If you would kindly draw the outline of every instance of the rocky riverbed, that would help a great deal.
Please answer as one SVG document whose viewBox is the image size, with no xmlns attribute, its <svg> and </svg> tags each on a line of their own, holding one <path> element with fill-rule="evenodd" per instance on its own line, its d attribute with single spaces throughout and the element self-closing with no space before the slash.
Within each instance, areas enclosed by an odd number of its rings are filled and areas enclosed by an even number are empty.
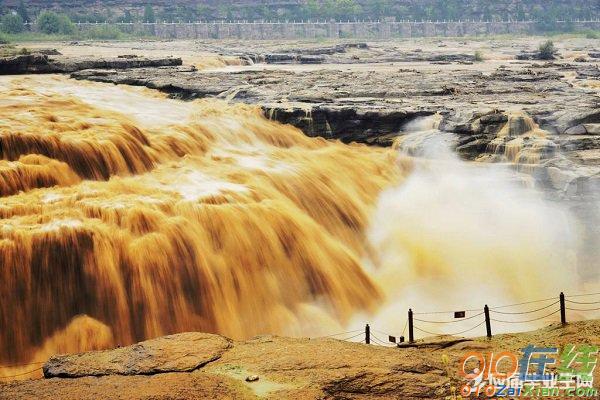
<svg viewBox="0 0 600 400">
<path fill-rule="evenodd" d="M 432 40 L 397 42 L 284 43 L 192 42 L 197 52 L 238 60 L 235 66 L 199 70 L 193 65 L 153 68 L 117 69 L 90 69 L 74 72 L 71 76 L 78 79 L 143 86 L 159 90 L 181 99 L 216 98 L 259 105 L 269 118 L 298 127 L 308 135 L 389 147 L 404 132 L 407 125 L 422 117 L 439 115 L 438 130 L 455 135 L 454 148 L 464 158 L 470 160 L 533 164 L 526 172 L 535 172 L 536 179 L 557 192 L 559 196 L 584 197 L 597 194 L 600 180 L 600 113 L 598 92 L 600 79 L 595 41 L 572 39 L 559 43 L 556 59 L 551 61 L 516 60 L 524 51 L 534 53 L 537 42 L 518 40 L 494 40 L 473 42 Z M 530 118 L 544 133 L 535 135 L 517 120 Z"/>
<path fill-rule="evenodd" d="M 383 42 L 329 41 L 248 42 L 232 41 L 149 41 L 126 43 L 77 42 L 57 45 L 59 55 L 40 54 L 33 45 L 31 54 L 8 57 L 0 60 L 0 69 L 6 73 L 65 72 L 77 79 L 141 86 L 160 90 L 180 99 L 217 98 L 258 105 L 268 118 L 296 126 L 308 135 L 390 147 L 405 132 L 408 125 L 423 117 L 437 116 L 436 130 L 453 135 L 453 148 L 466 160 L 507 162 L 528 173 L 559 197 L 580 198 L 597 197 L 600 192 L 600 75 L 597 40 L 575 38 L 558 41 L 555 61 L 519 60 L 524 53 L 535 59 L 535 48 L 544 38 L 521 39 L 454 40 L 427 39 Z"/>
</svg>

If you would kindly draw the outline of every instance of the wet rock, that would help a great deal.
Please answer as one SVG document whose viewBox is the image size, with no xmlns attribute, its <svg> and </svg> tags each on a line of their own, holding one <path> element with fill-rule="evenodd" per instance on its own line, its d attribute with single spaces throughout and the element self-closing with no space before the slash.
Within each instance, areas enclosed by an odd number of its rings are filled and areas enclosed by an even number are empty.
<svg viewBox="0 0 600 400">
<path fill-rule="evenodd" d="M 567 190 L 568 185 L 572 182 L 577 178 L 577 174 L 570 171 L 566 171 L 562 169 L 555 167 L 548 167 L 547 171 L 550 182 L 555 189 L 560 190 Z"/>
<path fill-rule="evenodd" d="M 159 373 L 192 371 L 202 367 L 208 363 L 216 360 L 231 347 L 231 342 L 223 336 L 200 333 L 183 333 L 146 341 L 130 346 L 109 350 L 91 352 L 72 355 L 54 356 L 50 358 L 43 368 L 44 376 L 48 378 L 57 377 L 67 377 L 71 378 L 89 376 L 120 375 L 150 375 Z"/>
<path fill-rule="evenodd" d="M 24 74 L 47 73 L 68 73 L 88 69 L 126 69 L 148 67 L 152 67 L 177 66 L 182 64 L 182 59 L 169 57 L 163 58 L 147 58 L 143 57 L 133 58 L 121 58 L 117 57 L 109 58 L 79 58 L 59 56 L 51 57 L 45 54 L 36 53 L 5 57 L 0 57 L 0 75 Z"/>
<path fill-rule="evenodd" d="M 428 112 L 409 110 L 398 110 L 375 107 L 355 107 L 327 105 L 321 104 L 312 106 L 294 107 L 287 104 L 277 105 L 270 104 L 263 106 L 266 117 L 280 122 L 293 125 L 301 129 L 309 136 L 320 136 L 332 139 L 339 139 L 346 143 L 354 142 L 382 144 L 376 140 L 383 135 L 393 133 L 400 134 L 403 125 L 418 117 L 432 115 Z M 391 146 L 391 141 L 384 142 Z"/>
<path fill-rule="evenodd" d="M 47 48 L 39 48 L 41 49 L 36 49 L 35 52 L 36 53 L 44 55 L 54 56 L 59 55 L 63 55 L 57 49 Z"/>
<path fill-rule="evenodd" d="M 587 134 L 590 135 L 600 135 L 600 124 L 583 124 L 583 126 L 585 129 Z"/>
<path fill-rule="evenodd" d="M 568 135 L 600 135 L 600 123 L 589 123 L 587 124 L 580 124 L 567 129 L 564 133 Z"/>
<path fill-rule="evenodd" d="M 320 64 L 324 62 L 326 60 L 322 57 L 320 56 L 314 56 L 300 55 L 298 58 L 298 62 L 301 64 Z"/>
<path fill-rule="evenodd" d="M 266 54 L 264 57 L 266 63 L 276 64 L 277 63 L 289 63 L 296 62 L 298 58 L 298 55 L 294 54 L 288 54 L 282 53 L 284 54 Z"/>
<path fill-rule="evenodd" d="M 581 124 L 567 129 L 564 133 L 570 135 L 583 135 L 587 134 L 587 131 L 583 124 L 582 126 Z"/>
<path fill-rule="evenodd" d="M 325 60 L 322 56 L 314 55 L 291 54 L 287 54 L 267 54 L 261 57 L 254 58 L 258 61 L 265 60 L 263 61 L 269 64 L 288 64 L 292 63 L 307 64 L 319 64 L 324 62 Z"/>
<path fill-rule="evenodd" d="M 0 58 L 0 75 L 4 75 L 28 73 L 33 73 L 42 72 L 46 70 L 50 70 L 48 55 L 38 54 L 25 54 L 23 55 L 19 55 Z"/>
<path fill-rule="evenodd" d="M 570 136 L 561 136 L 554 139 L 555 143 L 560 146 L 561 149 L 565 151 L 574 151 L 585 150 L 600 149 L 600 136 L 578 135 L 574 135 Z"/>
<path fill-rule="evenodd" d="M 577 71 L 577 78 L 580 79 L 600 79 L 600 68 L 597 66 L 585 66 L 587 67 L 579 68 Z"/>
<path fill-rule="evenodd" d="M 485 153 L 490 142 L 490 138 L 480 137 L 474 137 L 476 138 L 468 137 L 469 140 L 462 144 L 456 147 L 456 151 L 466 159 L 475 159 L 480 155 Z"/>
</svg>

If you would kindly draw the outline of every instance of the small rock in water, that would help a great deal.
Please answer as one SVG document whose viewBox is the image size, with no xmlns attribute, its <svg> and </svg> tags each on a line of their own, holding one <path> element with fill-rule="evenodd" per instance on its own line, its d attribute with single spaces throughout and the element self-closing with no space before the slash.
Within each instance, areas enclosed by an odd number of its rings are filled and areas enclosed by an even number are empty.
<svg viewBox="0 0 600 400">
<path fill-rule="evenodd" d="M 248 382 L 254 382 L 259 380 L 259 377 L 256 375 L 249 375 L 251 376 L 247 376 L 245 380 Z"/>
</svg>

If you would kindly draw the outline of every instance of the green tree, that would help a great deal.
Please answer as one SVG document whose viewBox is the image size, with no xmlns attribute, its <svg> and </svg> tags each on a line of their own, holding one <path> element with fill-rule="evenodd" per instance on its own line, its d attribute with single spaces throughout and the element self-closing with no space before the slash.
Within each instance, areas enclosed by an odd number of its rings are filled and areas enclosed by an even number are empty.
<svg viewBox="0 0 600 400">
<path fill-rule="evenodd" d="M 385 17 L 391 15 L 391 4 L 390 0 L 373 0 L 366 5 L 366 13 L 371 17 L 375 17 L 380 18 Z"/>
<path fill-rule="evenodd" d="M 523 10 L 523 6 L 519 1 L 516 5 L 516 16 L 517 20 L 524 20 L 526 19 L 526 15 L 524 9 Z"/>
<path fill-rule="evenodd" d="M 1 22 L 2 24 L 1 28 L 4 33 L 12 34 L 21 33 L 24 29 L 24 25 L 23 20 L 19 14 L 7 14 L 2 17 Z"/>
<path fill-rule="evenodd" d="M 45 11 L 40 13 L 38 17 L 36 22 L 39 30 L 43 33 L 48 34 L 62 34 L 69 35 L 75 33 L 75 26 L 71 20 L 65 15 L 60 15 L 50 11 Z"/>
<path fill-rule="evenodd" d="M 410 11 L 410 9 L 406 6 L 398 6 L 396 7 L 395 8 L 395 15 L 397 20 L 405 20 L 411 18 Z"/>
<path fill-rule="evenodd" d="M 59 32 L 62 34 L 66 35 L 70 35 L 74 34 L 76 30 L 76 26 L 75 25 L 68 16 L 64 15 L 59 15 L 60 23 L 60 27 Z"/>
<path fill-rule="evenodd" d="M 30 21 L 30 20 L 27 9 L 23 1 L 24 0 L 21 0 L 19 3 L 17 10 L 18 15 L 22 18 L 22 20 L 26 22 Z"/>
<path fill-rule="evenodd" d="M 561 13 L 560 9 L 556 6 L 549 6 L 543 10 L 538 10 L 535 15 L 537 21 L 536 24 L 537 29 L 545 32 L 552 31 L 557 31 L 560 27 L 557 26 L 556 21 L 561 18 Z"/>
<path fill-rule="evenodd" d="M 257 12 L 259 16 L 260 19 L 267 20 L 274 19 L 277 17 L 267 5 L 264 5 L 258 9 Z M 228 16 L 230 15 L 229 13 Z"/>
<path fill-rule="evenodd" d="M 335 12 L 333 13 L 333 17 L 340 19 L 352 19 L 361 14 L 362 12 L 362 7 L 358 4 L 356 0 L 336 0 L 334 3 L 334 8 Z"/>
<path fill-rule="evenodd" d="M 220 6 L 219 5 L 219 10 L 218 10 L 220 18 L 228 20 L 233 20 L 233 9 L 231 5 L 228 5 L 224 4 Z M 269 8 L 265 6 L 267 9 Z"/>
<path fill-rule="evenodd" d="M 308 0 L 306 4 L 303 6 L 302 11 L 303 16 L 308 19 L 316 19 L 320 17 L 321 17 L 320 12 L 320 8 L 319 3 L 315 0 Z"/>
<path fill-rule="evenodd" d="M 457 20 L 460 18 L 461 14 L 461 0 L 449 0 L 445 3 L 447 4 L 446 9 L 446 14 L 443 19 L 450 20 Z"/>
<path fill-rule="evenodd" d="M 146 5 L 144 11 L 143 21 L 147 23 L 155 23 L 156 21 L 154 10 L 151 5 Z"/>
<path fill-rule="evenodd" d="M 430 20 L 435 18 L 435 8 L 432 6 L 428 6 L 423 9 L 423 15 L 426 20 Z"/>
<path fill-rule="evenodd" d="M 53 12 L 49 11 L 45 11 L 40 13 L 37 19 L 37 24 L 38 28 L 42 33 L 49 34 L 59 34 L 60 30 L 61 21 L 59 15 Z"/>
<path fill-rule="evenodd" d="M 197 8 L 196 12 L 198 16 L 201 20 L 207 20 L 212 19 L 212 10 L 209 6 L 200 4 Z"/>
<path fill-rule="evenodd" d="M 337 13 L 336 7 L 337 5 L 335 0 L 325 0 L 321 5 L 319 9 L 319 15 L 321 18 L 330 19 L 335 18 Z"/>
<path fill-rule="evenodd" d="M 131 10 L 125 10 L 123 16 L 120 18 L 121 22 L 125 23 L 129 23 L 133 22 L 133 17 L 130 11 Z"/>
</svg>

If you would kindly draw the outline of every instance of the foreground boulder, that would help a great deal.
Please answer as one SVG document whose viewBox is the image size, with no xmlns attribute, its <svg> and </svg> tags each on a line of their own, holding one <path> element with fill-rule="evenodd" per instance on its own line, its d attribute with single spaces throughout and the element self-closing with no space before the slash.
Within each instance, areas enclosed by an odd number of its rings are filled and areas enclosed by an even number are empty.
<svg viewBox="0 0 600 400">
<path fill-rule="evenodd" d="M 188 372 L 200 368 L 208 363 L 217 359 L 230 347 L 230 341 L 222 336 L 200 333 L 182 333 L 142 342 L 134 345 L 112 350 L 98 351 L 72 355 L 53 356 L 44 366 L 43 370 L 45 378 L 60 377 L 66 377 L 73 378 L 87 376 L 118 375 L 149 375 L 168 372 Z"/>
</svg>

